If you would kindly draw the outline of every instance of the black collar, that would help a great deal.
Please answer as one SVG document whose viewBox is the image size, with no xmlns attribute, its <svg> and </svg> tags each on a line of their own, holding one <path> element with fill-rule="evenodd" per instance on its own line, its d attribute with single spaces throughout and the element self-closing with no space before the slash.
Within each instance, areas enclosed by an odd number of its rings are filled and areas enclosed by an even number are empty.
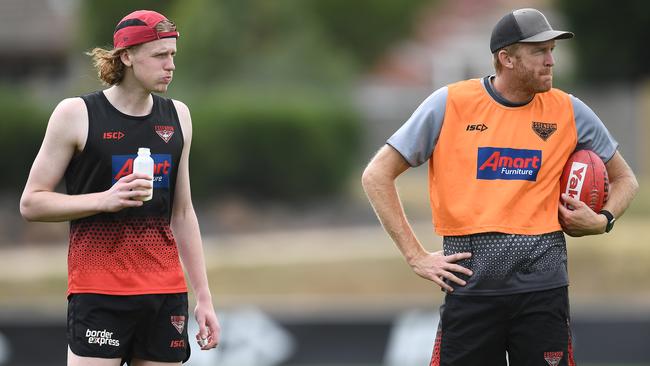
<svg viewBox="0 0 650 366">
<path fill-rule="evenodd" d="M 490 75 L 483 78 L 483 83 L 489 95 L 497 102 L 507 107 L 519 107 L 527 105 L 530 101 L 522 103 L 514 103 L 506 99 L 497 92 L 494 88 L 492 81 L 494 79 L 495 75 Z"/>
</svg>

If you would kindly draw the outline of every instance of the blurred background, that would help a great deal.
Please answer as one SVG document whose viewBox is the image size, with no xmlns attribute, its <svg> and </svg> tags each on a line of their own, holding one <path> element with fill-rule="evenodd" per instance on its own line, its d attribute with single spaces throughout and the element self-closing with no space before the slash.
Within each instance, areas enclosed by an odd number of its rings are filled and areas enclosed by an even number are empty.
<svg viewBox="0 0 650 366">
<path fill-rule="evenodd" d="M 32 162 L 40 146 L 50 114 L 60 100 L 102 88 L 85 52 L 96 46 L 110 47 L 116 22 L 134 9 L 159 10 L 176 23 L 180 32 L 175 77 L 167 96 L 184 101 L 192 111 L 194 132 L 190 169 L 194 203 L 201 224 L 211 288 L 224 334 L 217 352 L 194 351 L 189 365 L 428 365 L 443 295 L 436 287 L 413 274 L 378 223 L 360 187 L 360 174 L 370 157 L 432 91 L 454 81 L 493 73 L 488 44 L 492 27 L 505 12 L 526 6 L 541 9 L 555 28 L 576 32 L 576 39 L 556 43 L 555 86 L 576 95 L 593 108 L 620 143 L 620 150 L 641 181 L 641 192 L 611 234 L 568 240 L 575 352 L 581 365 L 650 365 L 650 242 L 647 231 L 650 220 L 650 192 L 646 184 L 650 175 L 650 47 L 650 2 L 635 0 L 608 1 L 602 0 L 355 0 L 112 0 L 1 0 L 0 5 L 0 109 L 2 113 L 0 150 L 5 168 L 0 183 L 0 365 L 57 365 L 65 363 L 67 223 L 26 223 L 21 217 L 17 205 Z M 410 170 L 397 181 L 405 208 L 421 241 L 429 250 L 441 250 L 441 240 L 433 234 L 426 185 L 426 166 Z"/>
</svg>

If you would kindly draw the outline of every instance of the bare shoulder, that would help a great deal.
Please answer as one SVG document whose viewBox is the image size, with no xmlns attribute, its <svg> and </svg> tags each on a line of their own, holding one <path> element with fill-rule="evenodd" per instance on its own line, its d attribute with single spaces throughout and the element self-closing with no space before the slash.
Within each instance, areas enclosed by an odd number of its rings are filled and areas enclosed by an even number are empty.
<svg viewBox="0 0 650 366">
<path fill-rule="evenodd" d="M 77 131 L 80 129 L 87 129 L 88 113 L 85 103 L 82 98 L 77 97 L 73 98 L 68 98 L 61 101 L 55 108 L 50 118 L 49 125 L 54 128 L 60 128 L 64 130 L 73 130 Z"/>
<path fill-rule="evenodd" d="M 55 108 L 48 123 L 48 130 L 57 137 L 74 143 L 82 147 L 85 142 L 88 129 L 88 112 L 85 103 L 80 97 L 63 99 Z"/>
<path fill-rule="evenodd" d="M 82 98 L 78 97 L 74 97 L 72 98 L 67 98 L 61 101 L 55 108 L 53 112 L 53 116 L 60 117 L 67 119 L 87 118 L 87 109 L 85 103 Z"/>
<path fill-rule="evenodd" d="M 190 111 L 186 104 L 180 101 L 172 99 L 177 112 L 183 132 L 186 138 L 191 136 L 192 126 Z"/>
<path fill-rule="evenodd" d="M 173 102 L 178 114 L 181 121 L 186 120 L 191 121 L 190 113 L 189 109 L 186 104 L 181 101 L 173 99 L 172 100 Z"/>
</svg>

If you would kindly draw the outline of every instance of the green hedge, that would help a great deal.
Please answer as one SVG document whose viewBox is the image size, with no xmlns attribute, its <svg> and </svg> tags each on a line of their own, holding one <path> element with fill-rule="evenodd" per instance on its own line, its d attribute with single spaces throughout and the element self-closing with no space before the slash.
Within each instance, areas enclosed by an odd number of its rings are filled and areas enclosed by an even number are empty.
<svg viewBox="0 0 650 366">
<path fill-rule="evenodd" d="M 47 108 L 52 108 L 55 106 L 45 106 L 18 93 L 0 90 L 0 109 L 2 113 L 0 140 L 0 150 L 2 154 L 4 176 L 0 180 L 0 192 L 14 194 L 21 194 L 27 179 L 29 171 L 39 149 L 45 132 L 49 115 Z"/>
<path fill-rule="evenodd" d="M 239 194 L 251 198 L 267 200 L 287 200 L 292 201 L 335 194 L 342 189 L 357 158 L 361 132 L 358 116 L 345 101 L 322 94 L 306 93 L 261 92 L 251 93 L 244 92 L 226 94 L 222 93 L 192 107 L 194 134 L 190 164 L 193 190 L 196 196 Z"/>
<path fill-rule="evenodd" d="M 251 199 L 295 201 L 310 198 L 320 198 L 335 194 L 342 189 L 357 158 L 360 138 L 360 125 L 355 111 L 342 100 L 315 93 L 277 93 L 272 96 L 246 92 L 222 94 L 199 101 L 185 100 L 191 108 L 194 127 L 194 135 L 191 157 L 192 194 L 199 199 L 237 194 Z M 2 132 L 0 142 L 6 174 L 0 182 L 0 193 L 21 194 L 32 163 L 40 147 L 53 105 L 45 106 L 34 101 L 0 91 L 0 107 L 3 112 Z"/>
</svg>

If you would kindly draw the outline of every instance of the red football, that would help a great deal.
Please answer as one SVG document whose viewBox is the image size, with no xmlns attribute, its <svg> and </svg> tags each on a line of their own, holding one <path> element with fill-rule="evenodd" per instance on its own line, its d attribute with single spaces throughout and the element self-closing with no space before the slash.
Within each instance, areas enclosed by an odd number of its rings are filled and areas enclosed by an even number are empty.
<svg viewBox="0 0 650 366">
<path fill-rule="evenodd" d="M 578 199 L 587 204 L 590 208 L 596 212 L 600 211 L 608 198 L 609 185 L 607 171 L 605 165 L 598 155 L 589 150 L 578 150 L 571 155 L 565 164 L 561 178 L 561 192 Z"/>
</svg>

